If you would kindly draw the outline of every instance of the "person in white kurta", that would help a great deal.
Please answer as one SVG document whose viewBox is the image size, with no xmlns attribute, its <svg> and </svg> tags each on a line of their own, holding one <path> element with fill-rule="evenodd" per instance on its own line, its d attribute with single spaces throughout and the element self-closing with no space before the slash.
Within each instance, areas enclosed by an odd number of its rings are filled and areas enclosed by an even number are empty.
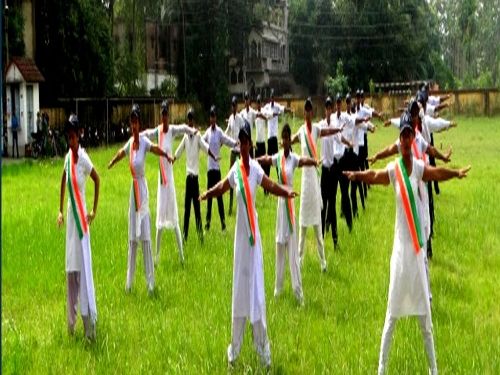
<svg viewBox="0 0 500 375">
<path fill-rule="evenodd" d="M 173 164 L 169 162 L 166 158 L 159 158 L 158 175 L 157 203 L 156 220 L 156 245 L 155 264 L 159 264 L 161 245 L 161 240 L 162 232 L 166 229 L 173 229 L 175 233 L 180 261 L 184 264 L 183 243 L 179 222 L 173 168 Z M 177 136 L 186 134 L 193 135 L 198 131 L 186 125 L 173 125 L 169 124 L 169 104 L 165 100 L 161 105 L 162 124 L 152 129 L 145 130 L 142 134 L 149 138 L 151 141 L 156 142 L 163 151 L 170 155 L 174 156 L 173 141 Z"/>
<path fill-rule="evenodd" d="M 303 260 L 305 245 L 305 237 L 307 228 L 311 226 L 314 228 L 320 262 L 321 271 L 326 272 L 327 268 L 327 264 L 324 252 L 324 246 L 321 223 L 322 198 L 321 195 L 319 169 L 315 166 L 308 166 L 303 168 L 302 173 L 300 200 L 299 219 L 300 230 L 299 235 L 299 252 L 301 264 Z M 332 135 L 341 132 L 343 128 L 322 128 L 317 124 L 311 122 L 313 114 L 312 107 L 312 102 L 309 97 L 305 103 L 304 109 L 305 123 L 301 126 L 299 130 L 292 138 L 292 144 L 300 141 L 301 147 L 301 155 L 307 157 L 319 160 L 319 155 L 317 151 L 317 141 L 320 137 Z"/>
<path fill-rule="evenodd" d="M 116 154 L 107 166 L 109 170 L 113 165 L 125 157 L 127 158 L 132 178 L 129 199 L 129 218 L 128 233 L 129 247 L 128 254 L 126 287 L 125 288 L 127 292 L 131 290 L 135 272 L 136 260 L 136 254 L 139 240 L 141 241 L 143 250 L 145 274 L 147 283 L 148 291 L 151 294 L 154 290 L 154 269 L 151 248 L 150 219 L 149 202 L 149 194 L 147 184 L 145 177 L 145 160 L 146 154 L 149 150 L 159 156 L 165 157 L 171 163 L 171 156 L 154 144 L 145 136 L 139 133 L 140 123 L 140 110 L 138 105 L 134 104 L 131 112 L 130 119 L 133 135 L 121 149 Z"/>
<path fill-rule="evenodd" d="M 407 188 L 411 190 L 414 197 L 418 197 L 418 188 L 420 181 L 437 180 L 442 181 L 455 177 L 461 178 L 466 176 L 470 167 L 458 170 L 430 167 L 413 157 L 411 149 L 414 139 L 414 131 L 411 125 L 411 114 L 405 113 L 402 117 L 400 135 L 401 159 L 388 164 L 385 170 L 370 170 L 362 172 L 344 172 L 352 182 L 357 180 L 372 184 L 392 184 L 396 195 L 396 217 L 393 250 L 390 263 L 390 277 L 386 318 L 382 336 L 378 371 L 379 375 L 385 373 L 389 350 L 396 321 L 401 317 L 414 315 L 418 316 L 426 350 L 431 374 L 437 374 L 437 367 L 435 355 L 428 284 L 425 266 L 425 253 L 420 242 L 415 247 L 402 198 L 402 191 L 409 195 Z M 402 170 L 401 163 L 407 173 L 410 186 L 400 185 L 396 176 L 396 168 Z M 419 218 L 413 215 L 413 219 L 419 221 Z M 415 226 L 415 232 L 420 229 Z"/>
<path fill-rule="evenodd" d="M 67 279 L 67 321 L 69 334 L 74 334 L 78 303 L 80 299 L 80 309 L 86 337 L 90 339 L 95 339 L 95 317 L 91 320 L 91 307 L 89 303 L 89 297 L 95 302 L 90 244 L 87 249 L 83 249 L 82 241 L 79 235 L 71 201 L 71 193 L 69 193 L 67 207 L 66 236 L 65 268 Z M 66 184 L 70 190 L 71 188 L 66 169 L 71 158 L 76 161 L 75 169 L 77 186 L 82 205 L 83 220 L 89 225 L 95 217 L 98 202 L 100 181 L 99 177 L 87 153 L 79 144 L 79 129 L 78 118 L 72 114 L 66 128 L 69 150 L 65 158 L 65 167 L 62 174 L 60 196 L 60 206 L 57 221 L 58 227 L 64 223 L 63 209 Z M 85 184 L 89 175 L 94 182 L 94 202 L 92 211 L 87 214 L 85 194 Z M 88 276 L 86 272 L 86 268 L 90 271 Z M 89 263 L 85 268 L 85 260 Z M 90 252 L 84 255 L 82 251 Z M 89 289 L 89 281 L 91 284 Z"/>
<path fill-rule="evenodd" d="M 200 200 L 221 195 L 232 187 L 236 190 L 237 211 L 236 216 L 234 247 L 232 309 L 232 335 L 231 342 L 227 349 L 228 361 L 233 365 L 240 352 L 246 320 L 249 319 L 253 329 L 253 336 L 256 349 L 264 365 L 269 368 L 271 362 L 270 349 L 267 333 L 263 267 L 262 246 L 257 214 L 255 210 L 255 199 L 258 185 L 261 185 L 274 195 L 293 198 L 297 195 L 290 189 L 274 183 L 266 177 L 263 170 L 257 162 L 249 157 L 251 146 L 251 133 L 250 126 L 246 120 L 244 126 L 240 131 L 239 137 L 240 143 L 240 160 L 233 165 L 226 178 L 200 196 Z M 252 213 L 255 231 L 250 239 L 251 228 L 249 217 Z M 248 190 L 241 185 L 247 185 Z"/>
<path fill-rule="evenodd" d="M 303 295 L 301 274 L 297 242 L 297 228 L 295 216 L 295 209 L 293 200 L 288 201 L 286 198 L 278 198 L 278 202 L 276 220 L 276 273 L 274 294 L 276 298 L 282 291 L 285 266 L 285 258 L 288 255 L 293 290 L 299 304 L 303 304 Z M 272 165 L 278 169 L 278 179 L 281 184 L 285 183 L 283 176 L 283 163 L 286 176 L 286 186 L 293 189 L 293 176 L 296 168 L 304 166 L 318 166 L 319 162 L 314 159 L 305 157 L 300 157 L 291 151 L 291 130 L 289 125 L 285 124 L 281 132 L 283 151 L 271 156 L 262 156 L 256 160 L 262 165 Z"/>
</svg>

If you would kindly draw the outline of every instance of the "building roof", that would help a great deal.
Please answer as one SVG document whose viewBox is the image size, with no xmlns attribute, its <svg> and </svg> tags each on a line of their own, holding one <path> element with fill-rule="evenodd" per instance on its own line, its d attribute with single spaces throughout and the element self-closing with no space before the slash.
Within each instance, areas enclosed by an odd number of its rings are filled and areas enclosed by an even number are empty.
<svg viewBox="0 0 500 375">
<path fill-rule="evenodd" d="M 22 79 L 26 82 L 44 82 L 45 79 L 39 70 L 34 61 L 28 58 L 22 57 L 12 57 L 12 58 L 8 65 L 6 72 L 7 80 L 6 78 L 7 84 L 10 80 L 12 82 L 19 81 L 20 77 L 16 77 L 16 72 L 21 73 Z M 13 74 L 14 78 L 13 80 L 10 73 L 9 75 L 10 70 L 14 67 L 18 70 L 14 69 Z"/>
</svg>

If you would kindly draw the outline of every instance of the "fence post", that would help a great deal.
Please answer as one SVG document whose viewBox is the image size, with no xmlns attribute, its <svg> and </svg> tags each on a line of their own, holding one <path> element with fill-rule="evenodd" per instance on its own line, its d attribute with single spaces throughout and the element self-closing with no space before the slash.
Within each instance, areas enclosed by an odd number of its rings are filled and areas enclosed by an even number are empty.
<svg viewBox="0 0 500 375">
<path fill-rule="evenodd" d="M 489 91 L 485 89 L 483 92 L 484 96 L 484 114 L 485 116 L 489 116 L 489 109 L 490 105 L 489 104 Z"/>
</svg>

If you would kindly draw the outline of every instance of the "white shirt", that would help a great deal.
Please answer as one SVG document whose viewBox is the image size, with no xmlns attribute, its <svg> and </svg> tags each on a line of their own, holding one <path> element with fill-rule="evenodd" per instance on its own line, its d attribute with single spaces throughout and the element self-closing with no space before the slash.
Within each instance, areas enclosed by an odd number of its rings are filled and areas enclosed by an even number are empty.
<svg viewBox="0 0 500 375">
<path fill-rule="evenodd" d="M 236 113 L 235 115 L 233 114 L 230 115 L 227 128 L 226 127 L 225 133 L 229 135 L 232 139 L 237 140 L 239 136 L 239 132 L 240 130 L 244 125 L 244 120 L 242 116 L 240 114 Z M 239 152 L 239 150 L 234 147 L 233 146 L 233 151 L 235 152 Z"/>
<path fill-rule="evenodd" d="M 327 168 L 330 168 L 334 164 L 335 154 L 335 143 L 339 133 L 336 134 L 322 137 L 321 140 L 322 165 Z M 345 118 L 341 112 L 339 117 L 337 116 L 337 112 L 331 114 L 329 124 L 326 119 L 321 120 L 319 124 L 321 129 L 340 129 L 345 122 Z"/>
<path fill-rule="evenodd" d="M 239 114 L 242 118 L 248 121 L 251 127 L 251 130 L 255 125 L 255 121 L 257 113 L 257 111 L 250 106 L 249 105 L 248 111 L 246 107 L 241 110 Z"/>
<path fill-rule="evenodd" d="M 428 98 L 427 105 L 438 106 L 440 103 L 440 98 L 441 97 L 437 96 L 430 95 Z"/>
<path fill-rule="evenodd" d="M 206 131 L 203 136 L 203 140 L 208 144 L 211 151 L 214 156 L 218 158 L 220 154 L 220 148 L 224 145 L 232 148 L 236 147 L 237 142 L 233 139 L 226 135 L 219 126 L 215 124 L 215 128 L 213 130 L 211 125 Z M 219 161 L 212 159 L 214 158 L 208 157 L 208 170 L 220 170 L 220 166 Z"/>
<path fill-rule="evenodd" d="M 82 258 L 82 244 L 78 233 L 74 216 L 72 209 L 70 196 L 68 192 L 66 236 L 66 272 L 81 271 L 83 259 Z M 77 153 L 78 157 L 75 168 L 76 174 L 77 187 L 80 193 L 82 200 L 84 214 L 87 214 L 85 198 L 85 184 L 86 180 L 92 171 L 93 165 L 88 155 L 82 147 L 80 146 Z M 66 166 L 72 152 L 70 149 L 66 156 L 64 165 L 66 169 Z M 68 175 L 66 170 L 66 184 L 68 181 Z"/>
<path fill-rule="evenodd" d="M 428 103 L 427 102 L 425 113 L 426 115 L 433 116 L 435 115 L 435 110 L 436 106 L 432 105 Z"/>
<path fill-rule="evenodd" d="M 259 143 L 265 143 L 266 137 L 266 123 L 267 121 L 259 117 L 255 117 L 256 137 L 256 142 Z M 257 110 L 255 114 L 260 114 L 268 118 L 268 114 L 266 110 L 262 107 L 261 110 Z"/>
<path fill-rule="evenodd" d="M 276 229 L 276 242 L 280 244 L 286 244 L 288 241 L 291 234 L 287 211 L 288 207 L 286 200 L 288 198 L 279 197 L 278 200 L 277 214 Z M 299 165 L 300 157 L 291 151 L 285 161 L 285 170 L 287 181 L 287 186 L 293 188 L 293 179 L 294 171 Z M 277 168 L 278 162 L 278 158 L 280 154 L 284 157 L 282 150 L 272 156 L 272 165 Z M 295 208 L 294 201 L 292 198 L 292 212 L 295 218 Z M 297 223 L 295 219 L 295 225 L 293 229 L 295 233 L 297 228 Z"/>
<path fill-rule="evenodd" d="M 278 119 L 279 115 L 283 113 L 285 108 L 285 107 L 276 102 L 272 103 L 270 102 L 265 105 L 265 109 L 271 117 L 269 117 L 268 122 L 268 139 L 273 137 L 277 137 L 278 135 Z"/>
<path fill-rule="evenodd" d="M 209 148 L 208 144 L 204 141 L 199 133 L 193 135 L 189 135 L 185 134 L 181 142 L 177 148 L 175 152 L 175 158 L 178 159 L 181 155 L 185 148 L 186 151 L 186 171 L 188 175 L 198 176 L 199 172 L 199 151 L 200 149 L 207 153 Z"/>
</svg>

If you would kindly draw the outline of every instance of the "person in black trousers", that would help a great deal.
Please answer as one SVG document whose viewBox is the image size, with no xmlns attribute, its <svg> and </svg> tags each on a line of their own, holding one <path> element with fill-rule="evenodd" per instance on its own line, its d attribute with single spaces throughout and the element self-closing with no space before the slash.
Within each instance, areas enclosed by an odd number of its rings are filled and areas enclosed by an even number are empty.
<svg viewBox="0 0 500 375">
<path fill-rule="evenodd" d="M 208 158 L 207 185 L 207 190 L 216 185 L 221 179 L 221 175 L 219 162 L 220 158 L 220 149 L 222 145 L 225 145 L 232 148 L 236 147 L 237 143 L 235 140 L 226 135 L 216 123 L 216 109 L 213 104 L 210 109 L 210 127 L 208 128 L 203 136 L 203 140 L 209 145 L 210 150 L 214 156 L 214 158 Z M 222 230 L 225 231 L 226 227 L 225 221 L 224 206 L 222 196 L 218 196 L 217 199 L 219 215 L 220 217 Z M 208 198 L 207 201 L 207 209 L 205 230 L 209 230 L 211 222 L 212 198 Z"/>
<path fill-rule="evenodd" d="M 175 153 L 175 161 L 179 158 L 184 150 L 186 150 L 186 175 L 185 194 L 184 215 L 183 238 L 187 242 L 189 228 L 190 212 L 192 202 L 194 210 L 198 235 L 201 242 L 203 242 L 203 237 L 202 222 L 200 210 L 200 204 L 198 199 L 199 195 L 199 184 L 198 180 L 199 166 L 199 154 L 200 148 L 211 157 L 216 159 L 210 150 L 207 143 L 202 139 L 199 132 L 192 135 L 185 134 Z M 195 129 L 194 120 L 194 113 L 193 109 L 189 109 L 187 116 L 189 126 Z"/>
</svg>

